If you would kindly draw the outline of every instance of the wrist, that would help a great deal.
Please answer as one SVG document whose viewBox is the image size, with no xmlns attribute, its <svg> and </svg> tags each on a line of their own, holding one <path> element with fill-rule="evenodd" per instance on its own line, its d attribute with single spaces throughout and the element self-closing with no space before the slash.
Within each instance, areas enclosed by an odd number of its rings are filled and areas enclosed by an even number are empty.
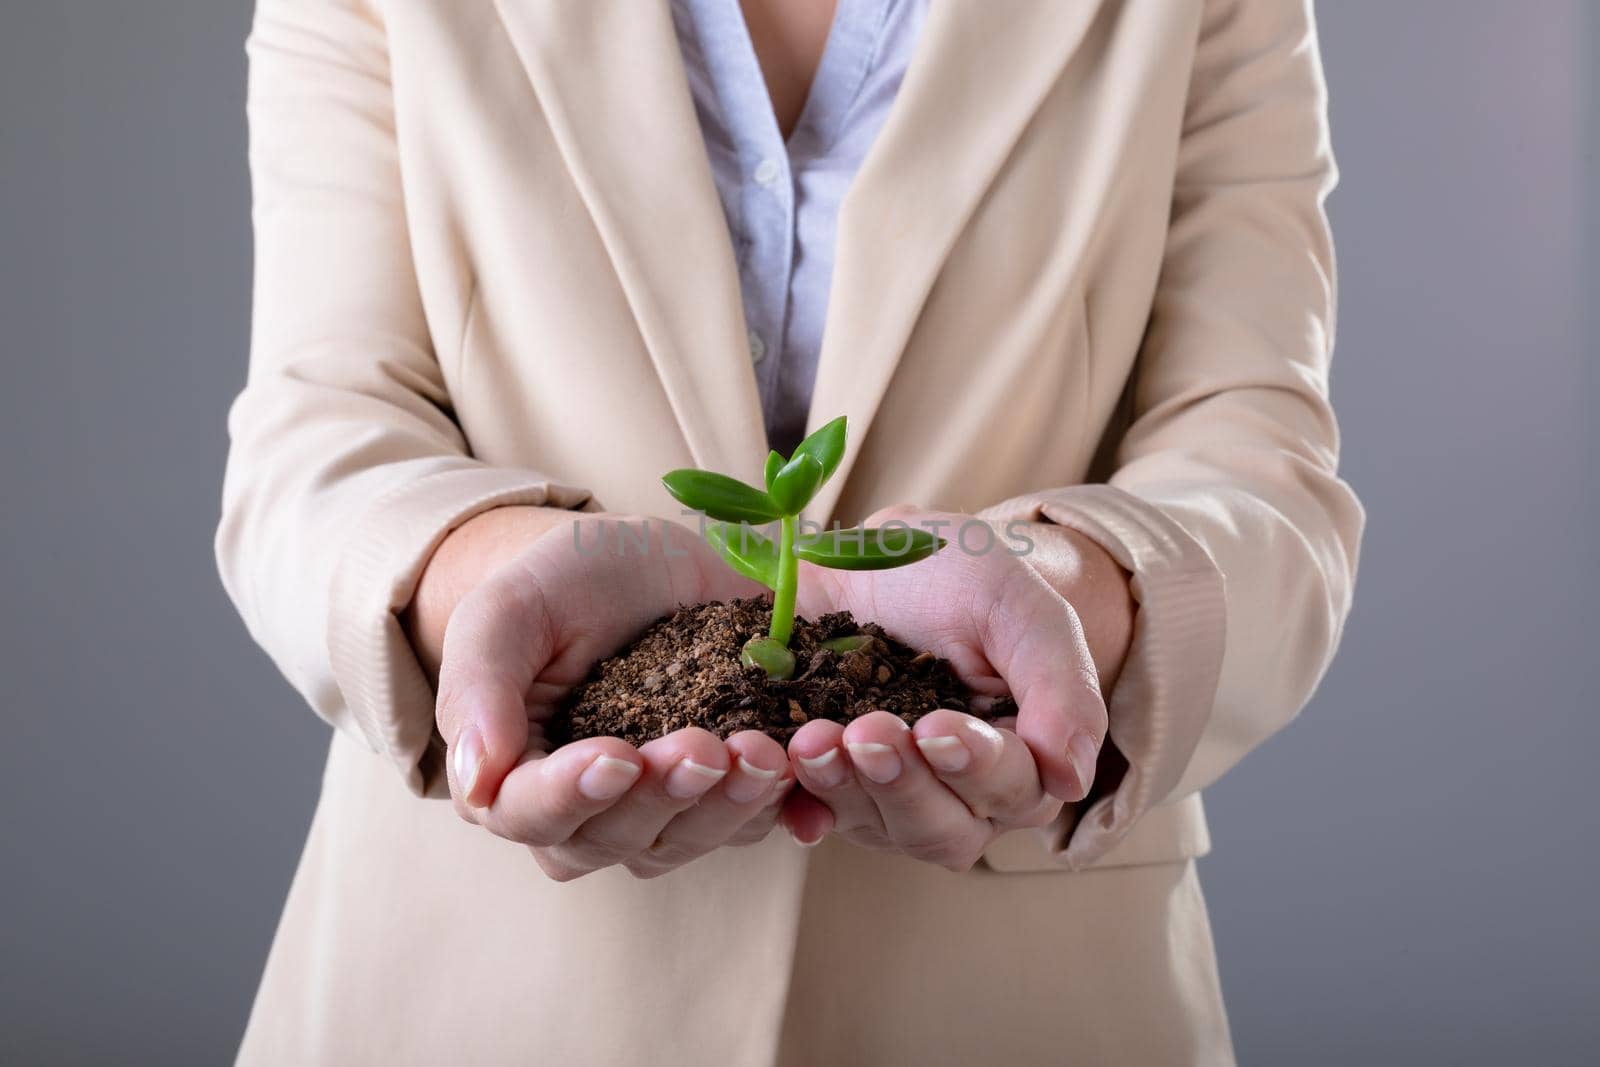
<svg viewBox="0 0 1600 1067">
<path fill-rule="evenodd" d="M 1118 678 L 1131 645 L 1137 603 L 1130 588 L 1131 576 L 1099 542 L 1076 530 L 1049 522 L 1029 523 L 1029 536 L 1034 540 L 1034 550 L 1026 557 L 1038 573 L 1077 611 L 1104 692 L 1108 694 Z"/>
<path fill-rule="evenodd" d="M 489 575 L 505 565 L 543 535 L 578 516 L 566 509 L 531 506 L 506 506 L 484 511 L 451 530 L 435 549 L 425 565 L 411 599 L 400 618 L 414 650 L 430 678 L 436 677 L 442 658 L 445 629 L 456 606 L 467 593 Z"/>
</svg>

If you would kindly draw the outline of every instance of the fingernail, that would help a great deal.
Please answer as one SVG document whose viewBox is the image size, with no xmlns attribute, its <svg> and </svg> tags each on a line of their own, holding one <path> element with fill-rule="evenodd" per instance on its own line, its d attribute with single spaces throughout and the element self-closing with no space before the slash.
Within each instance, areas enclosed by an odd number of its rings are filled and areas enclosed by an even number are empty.
<svg viewBox="0 0 1600 1067">
<path fill-rule="evenodd" d="M 820 834 L 814 838 L 809 840 L 805 839 L 796 831 L 791 828 L 790 835 L 797 844 L 805 848 L 811 848 L 819 844 L 824 835 Z"/>
<path fill-rule="evenodd" d="M 953 773 L 962 771 L 970 764 L 972 756 L 970 751 L 960 739 L 954 736 L 935 736 L 916 740 L 917 744 L 928 763 L 938 771 Z"/>
<path fill-rule="evenodd" d="M 969 731 L 976 736 L 993 745 L 1002 745 L 1002 739 L 999 731 L 989 722 L 976 718 L 968 718 L 965 723 Z"/>
<path fill-rule="evenodd" d="M 901 759 L 893 746 L 879 743 L 853 743 L 847 745 L 854 765 L 870 780 L 879 784 L 886 784 L 893 781 L 900 775 L 902 768 Z"/>
<path fill-rule="evenodd" d="M 642 770 L 641 765 L 628 761 L 604 755 L 597 758 L 580 776 L 577 783 L 580 793 L 591 800 L 612 800 L 627 792 L 640 775 Z"/>
<path fill-rule="evenodd" d="M 486 753 L 481 735 L 475 727 L 468 727 L 458 736 L 453 757 L 454 769 L 458 788 L 462 799 L 471 804 L 470 797 L 486 757 Z"/>
<path fill-rule="evenodd" d="M 676 799 L 689 799 L 703 795 L 726 775 L 727 770 L 704 765 L 685 757 L 667 775 L 665 785 L 667 794 Z"/>
<path fill-rule="evenodd" d="M 1086 795 L 1094 780 L 1100 745 L 1088 732 L 1079 732 L 1073 736 L 1068 745 L 1068 756 L 1082 789 Z"/>
<path fill-rule="evenodd" d="M 839 751 L 835 746 L 818 756 L 810 758 L 801 758 L 799 762 L 815 785 L 824 789 L 836 788 L 844 783 L 848 775 L 848 771 L 839 760 Z"/>
<path fill-rule="evenodd" d="M 736 763 L 739 773 L 729 780 L 724 790 L 724 795 L 732 802 L 738 804 L 749 803 L 768 793 L 780 772 L 776 770 L 768 770 L 755 766 L 741 755 L 737 757 Z"/>
</svg>

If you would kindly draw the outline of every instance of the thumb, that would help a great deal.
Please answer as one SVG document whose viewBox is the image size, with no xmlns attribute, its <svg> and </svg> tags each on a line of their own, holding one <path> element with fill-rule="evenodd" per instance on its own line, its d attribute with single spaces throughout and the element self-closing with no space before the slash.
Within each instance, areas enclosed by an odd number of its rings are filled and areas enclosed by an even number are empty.
<svg viewBox="0 0 1600 1067">
<path fill-rule="evenodd" d="M 1107 730 L 1107 712 L 1095 669 L 1075 610 L 1031 569 L 1026 580 L 1010 587 L 998 611 L 988 611 L 978 624 L 985 655 L 1004 679 L 1018 705 L 1016 732 L 1032 751 L 1045 790 L 1060 801 L 1074 802 L 1084 799 L 1092 785 L 1098 754 Z"/>
<path fill-rule="evenodd" d="M 526 701 L 529 687 L 549 658 L 554 640 L 541 591 L 522 568 L 513 568 L 476 587 L 455 609 L 446 628 L 436 710 L 437 726 L 448 747 L 447 767 L 453 796 L 469 807 L 483 807 L 492 803 L 504 778 L 525 754 L 530 732 Z"/>
</svg>

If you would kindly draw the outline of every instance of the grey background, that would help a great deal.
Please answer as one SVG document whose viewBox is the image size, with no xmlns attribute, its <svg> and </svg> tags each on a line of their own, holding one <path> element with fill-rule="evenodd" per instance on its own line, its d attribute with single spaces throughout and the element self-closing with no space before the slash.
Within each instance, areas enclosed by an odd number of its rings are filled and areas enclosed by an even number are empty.
<svg viewBox="0 0 1600 1067">
<path fill-rule="evenodd" d="M 1371 511 L 1359 593 L 1340 659 L 1306 716 L 1208 794 L 1217 849 L 1203 865 L 1239 1049 L 1247 1063 L 1580 1063 L 1600 1038 L 1595 661 L 1597 454 L 1593 430 L 1600 324 L 1600 216 L 1597 212 L 1600 14 L 1580 1 L 1341 0 L 1320 10 L 1344 183 L 1334 202 L 1343 292 L 1335 390 L 1346 433 L 1346 469 Z M 221 593 L 210 562 L 228 402 L 245 372 L 249 271 L 241 45 L 250 19 L 246 0 L 5 0 L 0 6 L 0 664 L 5 733 L 0 749 L 0 1063 L 215 1063 L 232 1055 L 316 796 L 325 732 L 248 641 Z"/>
</svg>

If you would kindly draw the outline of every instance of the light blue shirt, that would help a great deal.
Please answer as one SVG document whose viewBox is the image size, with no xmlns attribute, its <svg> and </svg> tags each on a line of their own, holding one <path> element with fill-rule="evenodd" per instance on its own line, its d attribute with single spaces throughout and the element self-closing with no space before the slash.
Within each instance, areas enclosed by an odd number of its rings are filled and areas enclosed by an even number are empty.
<svg viewBox="0 0 1600 1067">
<path fill-rule="evenodd" d="M 927 0 L 838 0 L 831 30 L 800 118 L 786 142 L 781 134 L 738 0 L 672 0 L 673 16 L 692 95 L 735 251 L 753 362 L 770 444 L 787 454 L 803 435 L 828 308 L 838 211 L 844 195 L 887 116 L 905 73 L 925 16 Z"/>
</svg>

